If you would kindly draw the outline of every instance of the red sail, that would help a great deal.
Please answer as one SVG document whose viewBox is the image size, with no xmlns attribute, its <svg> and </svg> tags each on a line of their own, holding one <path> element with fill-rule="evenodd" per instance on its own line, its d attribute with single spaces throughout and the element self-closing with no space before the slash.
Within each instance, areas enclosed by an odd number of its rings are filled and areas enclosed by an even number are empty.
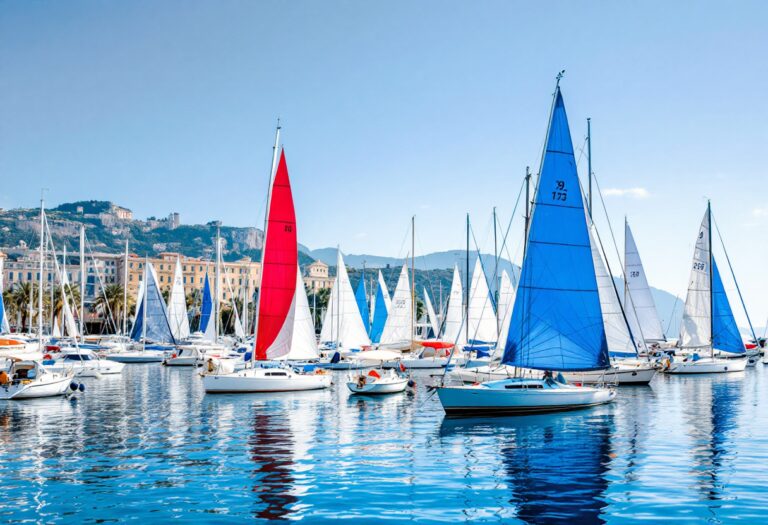
<svg viewBox="0 0 768 525">
<path fill-rule="evenodd" d="M 298 263 L 297 241 L 295 213 L 290 183 L 284 151 L 282 151 L 272 187 L 266 226 L 264 250 L 262 258 L 262 274 L 259 292 L 257 330 L 255 342 L 255 358 L 259 360 L 267 360 L 267 351 L 273 344 L 283 328 L 290 313 L 296 289 L 296 279 Z"/>
</svg>

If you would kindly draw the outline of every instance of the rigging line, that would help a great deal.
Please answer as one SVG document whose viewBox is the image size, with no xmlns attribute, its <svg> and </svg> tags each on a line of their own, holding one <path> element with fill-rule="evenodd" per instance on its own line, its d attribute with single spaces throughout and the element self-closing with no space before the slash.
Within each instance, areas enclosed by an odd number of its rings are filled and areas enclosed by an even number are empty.
<svg viewBox="0 0 768 525">
<path fill-rule="evenodd" d="M 477 251 L 477 255 L 483 274 L 486 284 L 486 286 L 489 290 L 489 294 L 485 301 L 483 301 L 483 306 L 480 313 L 480 318 L 481 320 L 484 313 L 489 302 L 491 305 L 490 310 L 495 316 L 495 306 L 493 297 L 490 291 L 490 287 L 488 286 L 487 275 L 485 268 L 475 236 L 474 231 L 470 223 L 469 230 Z M 477 334 L 481 325 L 479 322 L 473 335 L 473 340 L 477 341 Z M 468 303 L 466 315 L 468 323 L 469 321 L 469 305 Z M 470 302 L 473 297 L 471 287 L 471 279 L 470 282 Z M 474 274 L 472 279 L 474 281 Z"/>
<path fill-rule="evenodd" d="M 669 317 L 667 325 L 667 329 L 665 330 L 665 334 L 668 333 L 671 328 L 672 318 L 673 320 L 676 309 L 677 305 L 680 301 L 680 297 L 676 295 L 675 298 L 675 302 L 673 303 L 673 307 Z"/>
<path fill-rule="evenodd" d="M 746 317 L 753 337 L 757 344 L 757 338 L 750 318 L 737 280 L 732 265 L 716 220 L 712 216 L 712 222 L 714 222 L 716 230 L 722 246 L 733 279 Z M 710 252 L 712 249 L 710 246 Z"/>
<path fill-rule="evenodd" d="M 108 316 L 108 320 L 111 321 L 116 333 L 118 332 L 117 324 L 110 306 L 109 302 L 99 269 L 95 262 L 95 257 L 89 239 L 85 236 L 84 236 L 86 248 L 91 256 L 92 261 L 94 262 L 93 267 L 95 268 L 97 279 L 98 279 L 102 294 L 104 297 L 107 308 Z M 85 283 L 81 283 L 81 293 L 84 292 Z M 80 264 L 83 264 L 82 260 Z"/>
<path fill-rule="evenodd" d="M 63 286 L 63 278 L 59 271 L 59 267 L 56 252 L 55 246 L 52 239 L 52 235 L 46 214 L 44 217 L 44 228 L 47 235 L 45 238 L 47 246 L 49 247 L 52 254 L 53 262 L 54 278 L 58 276 L 58 280 L 62 286 L 62 301 L 67 302 L 67 292 L 66 287 Z M 74 337 L 74 343 L 79 353 L 79 347 L 76 335 L 70 334 L 71 337 Z M 43 281 L 41 273 L 40 280 L 40 293 L 43 293 L 42 281 Z M 52 286 L 55 286 L 55 278 L 52 282 Z M 52 311 L 54 307 L 52 303 L 51 307 Z M 72 294 L 70 284 L 70 295 Z M 74 296 L 72 296 L 73 302 L 74 304 Z"/>
</svg>

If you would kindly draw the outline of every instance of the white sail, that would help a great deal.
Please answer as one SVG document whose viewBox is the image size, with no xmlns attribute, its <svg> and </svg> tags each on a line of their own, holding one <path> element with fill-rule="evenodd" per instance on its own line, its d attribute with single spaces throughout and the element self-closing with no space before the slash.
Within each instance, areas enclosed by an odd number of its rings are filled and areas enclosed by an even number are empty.
<svg viewBox="0 0 768 525">
<path fill-rule="evenodd" d="M 190 331 L 187 313 L 185 290 L 184 289 L 182 268 L 179 259 L 177 259 L 175 269 L 172 287 L 170 295 L 168 299 L 167 310 L 170 327 L 173 335 L 176 340 L 182 340 L 189 337 Z"/>
<path fill-rule="evenodd" d="M 295 304 L 295 309 L 292 342 L 290 352 L 279 359 L 299 361 L 304 360 L 317 359 L 319 354 L 316 342 L 315 330 L 309 305 L 305 287 L 299 270 L 297 273 L 297 282 L 294 302 Z"/>
<path fill-rule="evenodd" d="M 59 325 L 59 320 L 58 316 L 56 316 L 53 321 L 52 334 L 53 337 L 61 337 L 61 331 Z"/>
<path fill-rule="evenodd" d="M 434 334 L 436 338 L 439 333 L 439 326 L 436 314 L 435 313 L 431 299 L 426 288 L 424 288 L 423 291 L 425 302 L 428 322 L 433 334 Z"/>
<path fill-rule="evenodd" d="M 497 335 L 496 321 L 495 314 L 487 282 L 479 256 L 477 257 L 471 281 L 469 302 L 467 311 L 469 328 L 468 337 L 472 340 L 492 343 L 496 341 Z"/>
<path fill-rule="evenodd" d="M 502 352 L 504 351 L 509 330 L 513 306 L 515 301 L 516 291 L 506 270 L 502 270 L 499 289 L 499 295 L 497 311 L 499 318 L 499 335 L 497 347 L 497 351 Z"/>
<path fill-rule="evenodd" d="M 321 342 L 336 342 L 341 347 L 349 349 L 358 348 L 371 344 L 359 311 L 355 297 L 340 250 L 337 259 L 337 273 L 324 318 L 321 333 Z"/>
<path fill-rule="evenodd" d="M 460 346 L 466 344 L 466 330 L 463 324 L 463 289 L 459 272 L 458 267 L 454 265 L 454 270 L 452 282 L 445 319 L 442 339 L 448 342 L 453 342 Z"/>
<path fill-rule="evenodd" d="M 78 337 L 78 328 L 72 310 L 69 305 L 69 300 L 67 296 L 67 290 L 69 283 L 66 272 L 62 272 L 61 286 L 62 302 L 62 309 L 64 321 L 64 329 L 67 335 L 71 337 Z M 84 316 L 84 311 L 80 313 Z"/>
<path fill-rule="evenodd" d="M 399 343 L 412 340 L 412 336 L 411 332 L 413 324 L 412 315 L 413 311 L 411 305 L 412 300 L 408 274 L 406 265 L 403 265 L 391 302 L 387 319 L 381 337 L 380 344 L 385 345 Z"/>
<path fill-rule="evenodd" d="M 592 254 L 605 333 L 609 352 L 624 353 L 636 353 L 636 349 L 633 343 L 612 276 L 608 271 L 603 259 L 599 242 L 594 224 L 589 229 Z"/>
<path fill-rule="evenodd" d="M 682 319 L 679 343 L 682 348 L 709 348 L 711 344 L 711 331 L 712 319 L 711 315 L 710 240 L 710 231 L 709 216 L 706 212 L 699 230 L 694 253 L 687 295 Z"/>
<path fill-rule="evenodd" d="M 0 312 L 0 334 L 6 333 L 10 333 L 10 326 L 6 309 L 7 309 L 7 306 L 3 304 L 0 304 L 3 308 Z M 3 267 L 4 261 L 4 257 L 0 257 L 0 301 L 2 301 L 2 296 L 4 289 L 4 285 L 3 278 L 4 274 Z"/>
<path fill-rule="evenodd" d="M 637 247 L 628 223 L 625 221 L 625 275 L 626 283 L 624 304 L 633 334 L 636 340 L 655 341 L 662 341 L 666 340 L 657 310 L 651 292 Z"/>
</svg>

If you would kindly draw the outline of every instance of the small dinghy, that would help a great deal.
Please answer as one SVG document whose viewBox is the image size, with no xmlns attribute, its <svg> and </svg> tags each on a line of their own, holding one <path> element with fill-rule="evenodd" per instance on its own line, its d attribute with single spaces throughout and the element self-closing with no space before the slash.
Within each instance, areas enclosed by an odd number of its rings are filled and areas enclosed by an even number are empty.
<svg viewBox="0 0 768 525">
<path fill-rule="evenodd" d="M 49 397 L 64 395 L 67 391 L 74 376 L 74 372 L 70 369 L 58 372 L 46 369 L 39 361 L 29 361 L 7 358 L 0 372 L 0 399 L 7 400 L 14 399 L 25 399 Z"/>
<path fill-rule="evenodd" d="M 408 377 L 401 375 L 405 367 L 401 367 L 399 372 L 395 370 L 391 370 L 385 371 L 381 368 L 372 370 L 366 373 L 362 373 L 356 376 L 351 375 L 348 377 L 347 386 L 352 394 L 361 394 L 368 395 L 387 394 L 403 392 L 410 381 Z M 386 350 L 372 350 L 374 351 L 362 352 L 353 357 L 357 360 L 376 364 L 380 367 L 383 362 L 391 362 L 399 357 L 395 352 Z"/>
</svg>

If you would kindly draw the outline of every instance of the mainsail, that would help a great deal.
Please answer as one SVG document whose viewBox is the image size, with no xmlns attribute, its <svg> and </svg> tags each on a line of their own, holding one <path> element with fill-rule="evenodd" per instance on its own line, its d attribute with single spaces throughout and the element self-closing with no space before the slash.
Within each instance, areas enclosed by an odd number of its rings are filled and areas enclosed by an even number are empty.
<svg viewBox="0 0 768 525">
<path fill-rule="evenodd" d="M 379 343 L 388 314 L 391 301 L 388 290 L 380 269 L 378 275 L 378 283 L 376 296 L 373 305 L 373 320 L 370 331 L 370 338 L 372 343 Z"/>
<path fill-rule="evenodd" d="M 489 289 L 479 254 L 473 270 L 467 314 L 469 327 L 468 338 L 472 341 L 484 343 L 494 343 L 498 334 L 495 314 L 493 302 L 491 298 Z"/>
<path fill-rule="evenodd" d="M 609 352 L 619 355 L 637 354 L 637 350 L 619 299 L 613 277 L 608 271 L 603 259 L 602 252 L 594 225 L 590 225 L 590 239 L 592 247 L 592 253 L 603 321 Z"/>
<path fill-rule="evenodd" d="M 685 305 L 683 313 L 679 343 L 682 348 L 697 349 L 710 348 L 712 343 L 712 313 L 710 264 L 711 259 L 709 210 L 707 211 L 702 220 L 696 242 Z"/>
<path fill-rule="evenodd" d="M 254 356 L 257 360 L 273 359 L 287 354 L 290 350 L 292 341 L 298 266 L 298 251 L 295 212 L 284 150 L 282 150 L 274 179 L 271 184 L 262 257 L 262 273 L 257 312 L 257 325 Z"/>
<path fill-rule="evenodd" d="M 541 171 L 534 198 L 534 207 L 529 229 L 526 250 L 502 363 L 526 368 L 571 371 L 601 369 L 609 366 L 608 347 L 604 330 L 588 228 L 563 98 L 558 86 L 555 96 Z"/>
<path fill-rule="evenodd" d="M 412 333 L 413 321 L 412 317 L 413 311 L 411 305 L 411 292 L 408 275 L 407 266 L 403 265 L 392 299 L 392 302 L 380 341 L 381 344 L 391 344 L 400 343 L 412 340 Z"/>
<path fill-rule="evenodd" d="M 186 297 L 184 288 L 182 268 L 179 260 L 177 258 L 171 292 L 168 301 L 168 317 L 172 332 L 176 339 L 184 339 L 188 337 L 190 332 L 186 304 Z"/>
<path fill-rule="evenodd" d="M 336 343 L 343 348 L 358 348 L 370 344 L 370 340 L 365 329 L 341 252 L 338 249 L 337 262 L 337 274 L 330 296 L 322 327 L 320 341 L 327 343 Z"/>
<path fill-rule="evenodd" d="M 447 342 L 453 342 L 458 346 L 463 346 L 466 342 L 466 328 L 463 322 L 464 315 L 463 310 L 463 291 L 460 274 L 457 266 L 455 265 L 445 318 L 442 338 Z"/>
<path fill-rule="evenodd" d="M 657 310 L 651 292 L 640 256 L 628 222 L 625 221 L 625 276 L 626 282 L 624 304 L 633 334 L 636 340 L 642 339 L 649 342 L 666 341 Z"/>
</svg>

